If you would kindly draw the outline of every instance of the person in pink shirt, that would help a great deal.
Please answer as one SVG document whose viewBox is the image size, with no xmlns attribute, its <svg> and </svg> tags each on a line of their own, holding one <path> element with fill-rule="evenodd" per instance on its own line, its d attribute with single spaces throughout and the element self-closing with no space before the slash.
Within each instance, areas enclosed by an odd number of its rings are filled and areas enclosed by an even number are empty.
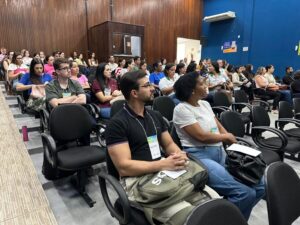
<svg viewBox="0 0 300 225">
<path fill-rule="evenodd" d="M 49 74 L 53 77 L 51 78 L 54 78 L 53 72 L 55 71 L 54 68 L 53 64 L 54 60 L 54 57 L 52 56 L 48 56 L 45 58 L 46 64 L 44 64 L 44 72 Z"/>
<path fill-rule="evenodd" d="M 89 85 L 87 77 L 83 74 L 80 74 L 79 72 L 79 68 L 78 64 L 74 61 L 72 61 L 70 67 L 71 65 L 71 79 L 76 80 L 79 82 L 83 89 L 89 89 L 90 87 L 90 85 Z"/>
</svg>

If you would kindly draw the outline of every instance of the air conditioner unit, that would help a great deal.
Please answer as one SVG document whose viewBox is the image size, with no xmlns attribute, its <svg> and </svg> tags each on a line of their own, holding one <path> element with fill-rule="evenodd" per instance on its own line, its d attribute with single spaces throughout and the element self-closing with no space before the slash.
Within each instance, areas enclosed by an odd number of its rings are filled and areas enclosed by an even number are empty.
<svg viewBox="0 0 300 225">
<path fill-rule="evenodd" d="M 235 17 L 235 12 L 229 11 L 227 12 L 218 14 L 204 17 L 203 20 L 203 21 L 208 22 L 212 22 L 224 20 L 231 19 L 235 18 L 236 16 Z"/>
</svg>

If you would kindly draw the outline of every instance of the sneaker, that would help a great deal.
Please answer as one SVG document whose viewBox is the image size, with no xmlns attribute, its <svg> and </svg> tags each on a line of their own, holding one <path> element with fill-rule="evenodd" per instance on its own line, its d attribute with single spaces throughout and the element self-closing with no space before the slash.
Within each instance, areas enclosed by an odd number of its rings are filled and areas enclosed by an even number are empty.
<svg viewBox="0 0 300 225">
<path fill-rule="evenodd" d="M 278 110 L 272 110 L 272 114 L 278 114 L 279 113 Z"/>
</svg>

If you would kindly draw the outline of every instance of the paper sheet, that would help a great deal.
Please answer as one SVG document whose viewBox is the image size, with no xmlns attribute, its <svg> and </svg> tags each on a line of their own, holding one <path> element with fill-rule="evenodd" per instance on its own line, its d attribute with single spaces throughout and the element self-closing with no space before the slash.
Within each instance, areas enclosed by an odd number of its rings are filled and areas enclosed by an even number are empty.
<svg viewBox="0 0 300 225">
<path fill-rule="evenodd" d="M 165 173 L 165 174 L 173 179 L 175 179 L 182 175 L 183 174 L 187 172 L 186 170 L 172 171 L 164 170 L 161 172 Z"/>
<path fill-rule="evenodd" d="M 250 155 L 254 157 L 255 157 L 262 153 L 261 152 L 257 150 L 250 147 L 248 147 L 243 145 L 237 144 L 233 144 L 226 149 L 228 150 L 240 152 L 245 154 Z"/>
</svg>

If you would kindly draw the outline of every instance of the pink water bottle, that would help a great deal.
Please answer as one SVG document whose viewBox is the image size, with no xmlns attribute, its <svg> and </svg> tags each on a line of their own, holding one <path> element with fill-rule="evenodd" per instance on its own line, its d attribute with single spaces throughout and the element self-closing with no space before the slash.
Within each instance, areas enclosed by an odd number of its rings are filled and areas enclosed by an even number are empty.
<svg viewBox="0 0 300 225">
<path fill-rule="evenodd" d="M 28 133 L 27 126 L 22 126 L 23 142 L 24 140 L 24 142 L 28 141 Z"/>
</svg>

